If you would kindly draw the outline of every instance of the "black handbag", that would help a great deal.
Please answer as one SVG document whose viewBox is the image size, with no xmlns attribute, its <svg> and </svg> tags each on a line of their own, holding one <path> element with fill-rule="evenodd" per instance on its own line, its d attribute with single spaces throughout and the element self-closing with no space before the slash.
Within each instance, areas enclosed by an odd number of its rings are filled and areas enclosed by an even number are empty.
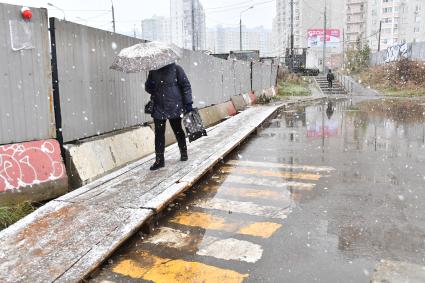
<svg viewBox="0 0 425 283">
<path fill-rule="evenodd" d="M 195 108 L 194 110 L 185 114 L 183 119 L 183 123 L 186 129 L 187 134 L 189 139 L 189 142 L 192 142 L 204 136 L 207 136 L 207 133 L 204 127 L 203 122 L 197 109 Z"/>
<path fill-rule="evenodd" d="M 154 106 L 152 101 L 150 100 L 145 106 L 144 112 L 147 114 L 152 114 L 153 112 L 153 108 Z"/>
</svg>

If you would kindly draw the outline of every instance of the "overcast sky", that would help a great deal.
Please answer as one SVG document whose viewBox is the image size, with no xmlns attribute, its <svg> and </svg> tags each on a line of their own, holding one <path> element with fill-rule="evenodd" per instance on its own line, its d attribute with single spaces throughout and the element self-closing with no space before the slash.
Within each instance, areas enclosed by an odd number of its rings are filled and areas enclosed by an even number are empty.
<svg viewBox="0 0 425 283">
<path fill-rule="evenodd" d="M 243 14 L 243 24 L 249 27 L 263 26 L 271 29 L 272 25 L 272 21 L 275 14 L 275 0 L 201 0 L 206 12 L 207 27 L 213 27 L 219 24 L 226 26 L 238 27 L 240 12 L 254 4 L 254 8 L 248 11 Z M 63 13 L 56 9 L 47 5 L 48 2 L 64 10 L 67 20 L 98 27 L 104 29 L 111 29 L 111 0 L 0 0 L 0 2 L 12 4 L 36 7 L 45 7 L 49 9 L 49 15 L 54 17 L 63 18 Z M 115 12 L 118 32 L 128 32 L 133 30 L 135 24 L 138 35 L 141 32 L 140 23 L 142 19 L 149 18 L 154 15 L 163 16 L 169 16 L 169 0 L 114 0 Z"/>
</svg>

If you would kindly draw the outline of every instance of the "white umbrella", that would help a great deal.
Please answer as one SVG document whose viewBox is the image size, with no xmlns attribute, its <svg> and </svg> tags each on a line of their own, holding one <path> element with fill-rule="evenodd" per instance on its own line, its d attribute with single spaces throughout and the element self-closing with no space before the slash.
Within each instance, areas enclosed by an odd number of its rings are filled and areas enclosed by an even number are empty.
<svg viewBox="0 0 425 283">
<path fill-rule="evenodd" d="M 180 48 L 179 48 L 173 44 L 167 44 L 159 42 L 148 42 L 146 43 L 140 43 L 130 47 L 121 50 L 110 68 L 119 71 L 129 73 L 136 73 L 144 71 L 155 70 L 159 69 L 174 62 L 180 58 L 182 53 Z"/>
</svg>

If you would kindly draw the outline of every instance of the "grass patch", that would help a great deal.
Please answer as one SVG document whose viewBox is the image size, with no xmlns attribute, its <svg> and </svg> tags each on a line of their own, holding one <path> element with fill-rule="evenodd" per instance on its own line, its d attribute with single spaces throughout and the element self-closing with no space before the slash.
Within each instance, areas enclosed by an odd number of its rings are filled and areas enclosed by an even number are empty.
<svg viewBox="0 0 425 283">
<path fill-rule="evenodd" d="M 291 81 L 287 82 L 283 81 L 279 83 L 279 96 L 287 97 L 288 96 L 310 96 L 311 92 L 309 88 L 308 83 L 303 81 L 295 82 Z"/>
<path fill-rule="evenodd" d="M 20 204 L 12 206 L 0 207 L 0 230 L 6 228 L 19 220 L 29 214 L 36 210 L 36 208 L 32 204 L 28 202 L 25 202 Z"/>
<path fill-rule="evenodd" d="M 379 91 L 384 94 L 389 96 L 410 97 L 425 96 L 425 63 L 421 62 L 405 60 L 400 61 L 379 66 L 370 67 L 356 74 L 351 74 L 358 79 L 363 85 L 368 86 Z"/>
<path fill-rule="evenodd" d="M 279 69 L 278 78 L 278 90 L 277 97 L 303 96 L 310 96 L 311 92 L 309 86 L 311 82 L 311 77 L 302 77 L 297 74 L 291 73 L 290 71 L 283 69 Z"/>
</svg>

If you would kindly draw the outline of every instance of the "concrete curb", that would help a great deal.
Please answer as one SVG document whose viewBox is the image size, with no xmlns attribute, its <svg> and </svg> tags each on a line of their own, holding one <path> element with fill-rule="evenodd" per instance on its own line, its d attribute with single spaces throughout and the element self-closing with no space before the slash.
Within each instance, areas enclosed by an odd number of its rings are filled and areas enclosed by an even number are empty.
<svg viewBox="0 0 425 283">
<path fill-rule="evenodd" d="M 131 162 L 141 158 L 154 152 L 154 132 L 148 127 L 141 127 L 136 129 L 110 136 L 85 142 L 80 144 L 66 146 L 67 169 L 70 179 L 70 183 L 72 188 L 80 187 Z"/>
</svg>

